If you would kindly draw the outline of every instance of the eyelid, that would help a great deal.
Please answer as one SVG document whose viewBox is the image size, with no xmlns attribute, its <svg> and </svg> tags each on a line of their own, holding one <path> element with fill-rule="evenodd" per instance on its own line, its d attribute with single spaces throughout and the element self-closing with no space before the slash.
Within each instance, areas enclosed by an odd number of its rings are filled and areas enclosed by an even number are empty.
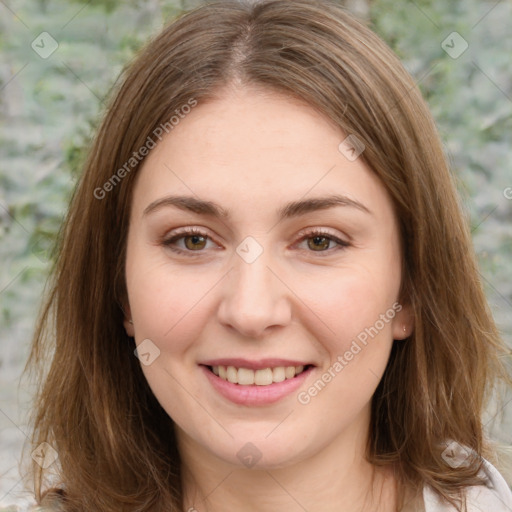
<svg viewBox="0 0 512 512">
<path fill-rule="evenodd" d="M 209 231 L 205 228 L 201 228 L 193 226 L 183 226 L 183 227 L 172 230 L 164 235 L 162 239 L 167 240 L 181 236 L 187 236 L 187 235 L 191 236 L 195 235 L 207 237 L 213 241 L 213 237 L 209 234 Z"/>
<path fill-rule="evenodd" d="M 331 238 L 340 240 L 340 242 L 349 244 L 349 239 L 348 235 L 340 235 L 337 233 L 332 231 L 328 228 L 316 227 L 310 227 L 304 228 L 296 235 L 301 239 L 308 236 L 317 235 L 315 236 L 321 235 L 331 237 Z M 342 240 L 344 236 L 347 240 Z"/>
</svg>

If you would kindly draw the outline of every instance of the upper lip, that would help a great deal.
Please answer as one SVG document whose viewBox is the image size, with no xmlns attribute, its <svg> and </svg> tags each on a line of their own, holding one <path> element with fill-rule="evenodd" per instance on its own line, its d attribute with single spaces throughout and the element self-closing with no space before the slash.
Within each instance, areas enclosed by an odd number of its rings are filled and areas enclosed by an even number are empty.
<svg viewBox="0 0 512 512">
<path fill-rule="evenodd" d="M 200 364 L 207 366 L 232 366 L 238 368 L 244 368 L 256 370 L 260 369 L 280 367 L 299 366 L 304 366 L 311 365 L 313 363 L 296 360 L 273 358 L 269 358 L 254 360 L 250 360 L 243 358 L 220 358 L 218 359 L 212 359 L 201 362 Z"/>
</svg>

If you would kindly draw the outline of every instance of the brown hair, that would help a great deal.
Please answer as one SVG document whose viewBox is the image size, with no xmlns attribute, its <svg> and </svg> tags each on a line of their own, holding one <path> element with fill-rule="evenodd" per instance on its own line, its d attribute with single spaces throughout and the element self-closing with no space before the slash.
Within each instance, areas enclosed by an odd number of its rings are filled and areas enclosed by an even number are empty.
<svg viewBox="0 0 512 512">
<path fill-rule="evenodd" d="M 393 465 L 399 483 L 417 490 L 427 483 L 441 496 L 455 504 L 463 486 L 479 483 L 480 459 L 454 469 L 442 459 L 443 442 L 450 438 L 488 458 L 492 453 L 483 435 L 481 413 L 494 383 L 508 376 L 499 358 L 505 352 L 483 294 L 468 230 L 430 113 L 415 84 L 390 49 L 377 36 L 333 1 L 272 0 L 249 4 L 232 1 L 212 2 L 178 18 L 142 51 L 127 70 L 97 134 L 63 228 L 50 291 L 35 335 L 28 367 L 38 368 L 41 385 L 34 417 L 33 447 L 48 441 L 59 453 L 57 481 L 51 483 L 65 490 L 65 509 L 74 511 L 181 510 L 180 460 L 173 434 L 173 423 L 154 397 L 133 354 L 135 346 L 124 330 L 122 305 L 126 297 L 124 266 L 131 195 L 140 162 L 126 164 L 156 130 L 192 100 L 204 104 L 232 85 L 262 87 L 304 100 L 348 134 L 355 134 L 366 147 L 362 157 L 383 183 L 394 203 L 402 233 L 403 257 L 402 303 L 410 304 L 414 313 L 415 331 L 406 342 L 395 342 L 385 373 L 374 395 L 367 458 L 376 465 Z M 39 503 L 45 494 L 44 471 L 34 462 L 35 495 Z M 124 166 L 121 180 L 112 178 Z"/>
</svg>

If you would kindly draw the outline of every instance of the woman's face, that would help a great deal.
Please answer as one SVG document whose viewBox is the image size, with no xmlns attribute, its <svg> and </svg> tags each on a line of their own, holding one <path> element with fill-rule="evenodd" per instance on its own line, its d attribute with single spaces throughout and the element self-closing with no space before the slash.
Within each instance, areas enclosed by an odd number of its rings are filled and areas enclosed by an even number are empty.
<svg viewBox="0 0 512 512">
<path fill-rule="evenodd" d="M 390 197 L 373 173 L 345 140 L 347 136 L 311 108 L 277 94 L 242 89 L 213 102 L 198 105 L 149 153 L 135 185 L 130 222 L 126 268 L 128 296 L 126 330 L 135 338 L 144 375 L 159 402 L 176 424 L 180 445 L 236 465 L 267 467 L 286 466 L 343 442 L 361 440 L 367 435 L 371 398 L 386 367 L 393 339 L 403 339 L 411 330 L 408 308 L 398 304 L 401 275 L 399 232 Z"/>
</svg>

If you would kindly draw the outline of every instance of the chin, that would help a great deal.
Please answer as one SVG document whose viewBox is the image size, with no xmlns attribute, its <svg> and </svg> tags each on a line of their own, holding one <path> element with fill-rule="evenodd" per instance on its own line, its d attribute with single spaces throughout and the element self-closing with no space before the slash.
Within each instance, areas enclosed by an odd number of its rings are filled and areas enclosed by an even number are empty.
<svg viewBox="0 0 512 512">
<path fill-rule="evenodd" d="M 286 443 L 276 435 L 276 439 L 266 439 L 261 435 L 256 438 L 251 436 L 238 436 L 231 444 L 220 449 L 219 445 L 206 448 L 211 451 L 215 456 L 229 464 L 252 470 L 270 470 L 284 468 L 292 465 L 306 458 L 306 454 L 298 439 L 295 440 L 288 438 Z M 301 448 L 300 453 L 296 448 L 300 446 Z"/>
</svg>

